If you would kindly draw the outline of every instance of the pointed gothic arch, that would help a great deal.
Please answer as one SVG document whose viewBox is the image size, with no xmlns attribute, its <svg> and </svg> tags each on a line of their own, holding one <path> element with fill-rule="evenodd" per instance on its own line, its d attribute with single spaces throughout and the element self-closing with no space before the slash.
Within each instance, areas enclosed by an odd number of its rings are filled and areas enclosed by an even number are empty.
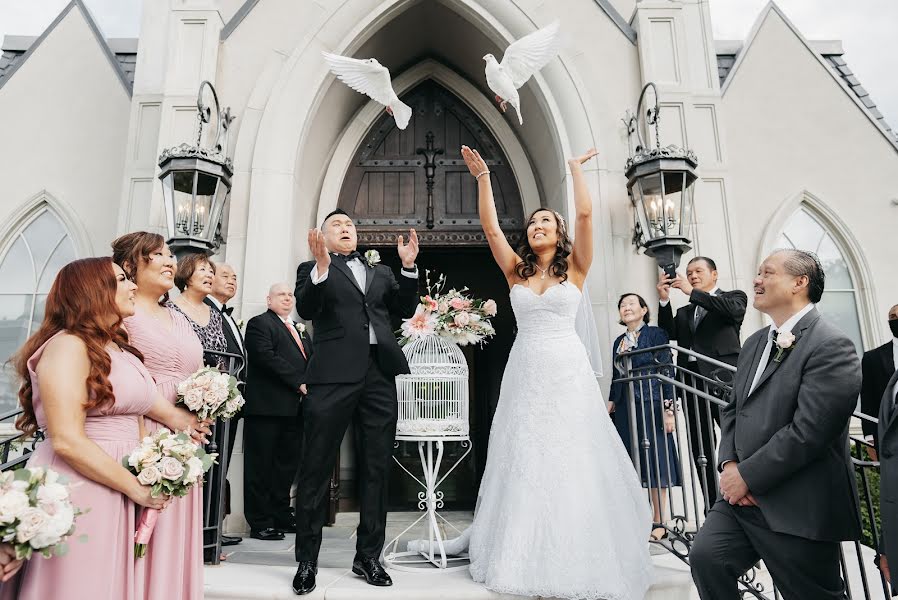
<svg viewBox="0 0 898 600">
<path fill-rule="evenodd" d="M 770 220 L 761 243 L 758 264 L 775 248 L 792 247 L 815 252 L 819 257 L 827 275 L 826 290 L 820 305 L 821 313 L 826 314 L 852 338 L 856 345 L 859 353 L 864 351 L 871 342 L 876 339 L 875 298 L 874 281 L 862 248 L 848 226 L 830 206 L 820 198 L 807 190 L 803 190 L 784 202 Z"/>
<path fill-rule="evenodd" d="M 17 351 L 43 320 L 44 300 L 59 269 L 79 256 L 71 230 L 49 199 L 49 195 L 43 192 L 19 211 L 5 232 L 0 247 L 0 307 L 0 361 L 3 365 L 0 375 L 0 413 L 16 407 L 17 380 L 7 360 Z"/>
</svg>

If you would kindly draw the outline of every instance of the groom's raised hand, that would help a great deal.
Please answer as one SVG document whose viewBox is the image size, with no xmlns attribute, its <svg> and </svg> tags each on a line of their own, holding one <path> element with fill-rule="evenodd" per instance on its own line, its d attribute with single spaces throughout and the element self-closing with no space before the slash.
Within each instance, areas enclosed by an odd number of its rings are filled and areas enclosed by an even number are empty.
<svg viewBox="0 0 898 600">
<path fill-rule="evenodd" d="M 398 236 L 397 246 L 397 250 L 403 266 L 407 269 L 414 268 L 416 258 L 419 251 L 419 246 L 418 237 L 415 229 L 410 229 L 410 234 L 408 243 L 404 245 L 404 239 L 402 235 Z"/>
<path fill-rule="evenodd" d="M 324 234 L 319 229 L 315 228 L 308 231 L 308 242 L 311 253 L 316 262 L 317 276 L 320 277 L 328 270 L 331 260 L 324 241 Z"/>
</svg>

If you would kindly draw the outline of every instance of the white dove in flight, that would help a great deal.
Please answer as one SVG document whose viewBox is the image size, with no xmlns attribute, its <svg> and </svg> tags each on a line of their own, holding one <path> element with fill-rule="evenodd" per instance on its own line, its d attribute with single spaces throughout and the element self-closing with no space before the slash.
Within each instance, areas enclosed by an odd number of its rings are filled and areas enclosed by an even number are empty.
<svg viewBox="0 0 898 600">
<path fill-rule="evenodd" d="M 373 58 L 363 59 L 357 59 L 329 53 L 322 52 L 331 72 L 352 89 L 366 95 L 386 107 L 386 111 L 393 116 L 397 126 L 401 130 L 405 130 L 410 120 L 413 111 L 409 106 L 400 101 L 392 87 L 389 70 Z"/>
<path fill-rule="evenodd" d="M 559 24 L 557 20 L 546 26 L 512 43 L 506 50 L 500 64 L 491 53 L 484 56 L 487 85 L 495 94 L 503 113 L 508 103 L 515 108 L 520 124 L 524 123 L 521 114 L 518 90 L 535 73 L 541 69 L 559 53 Z"/>
</svg>

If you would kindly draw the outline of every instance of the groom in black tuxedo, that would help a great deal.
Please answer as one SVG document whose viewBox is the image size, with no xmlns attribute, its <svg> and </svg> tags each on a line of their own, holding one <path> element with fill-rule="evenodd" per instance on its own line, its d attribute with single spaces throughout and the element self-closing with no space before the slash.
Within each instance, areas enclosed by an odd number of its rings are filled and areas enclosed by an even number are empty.
<svg viewBox="0 0 898 600">
<path fill-rule="evenodd" d="M 861 388 L 859 359 L 852 341 L 820 315 L 814 305 L 822 298 L 825 276 L 815 255 L 797 250 L 781 250 L 764 260 L 754 281 L 754 306 L 773 320 L 774 325 L 760 330 L 749 338 L 740 354 L 731 402 L 721 410 L 720 489 L 722 498 L 716 502 L 695 539 L 690 553 L 691 572 L 702 600 L 738 600 L 737 579 L 762 558 L 784 600 L 842 600 L 845 596 L 845 586 L 840 574 L 839 541 L 861 538 L 857 493 L 848 447 L 848 426 Z"/>
<path fill-rule="evenodd" d="M 298 486 L 296 559 L 299 564 L 293 583 L 294 593 L 304 595 L 315 589 L 318 557 L 326 515 L 327 485 L 341 442 L 350 422 L 354 423 L 359 464 L 360 521 L 352 571 L 374 586 L 392 586 L 392 581 L 378 560 L 385 540 L 387 482 L 398 414 L 395 375 L 409 373 L 409 366 L 392 330 L 391 316 L 411 317 L 418 302 L 418 275 L 415 262 L 418 252 L 418 238 L 413 229 L 407 246 L 399 235 L 398 251 L 403 267 L 398 282 L 391 269 L 378 263 L 377 256 L 358 254 L 355 224 L 340 208 L 326 216 L 321 228 L 309 231 L 309 246 L 314 260 L 299 264 L 296 283 L 297 313 L 314 324 L 314 352 L 308 366 L 308 395 L 304 402 L 304 446 Z"/>
</svg>

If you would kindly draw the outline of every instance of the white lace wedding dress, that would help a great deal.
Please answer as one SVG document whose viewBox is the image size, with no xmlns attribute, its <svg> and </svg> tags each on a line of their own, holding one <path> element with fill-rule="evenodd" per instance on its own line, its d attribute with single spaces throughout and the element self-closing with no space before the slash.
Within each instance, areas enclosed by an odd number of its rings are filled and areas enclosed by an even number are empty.
<svg viewBox="0 0 898 600">
<path fill-rule="evenodd" d="M 469 541 L 470 571 L 474 580 L 499 593 L 577 599 L 642 600 L 653 578 L 648 545 L 652 524 L 650 503 L 610 418 L 574 323 L 582 292 L 574 285 L 568 282 L 552 286 L 541 296 L 521 284 L 511 289 L 511 301 L 519 328 L 503 377 L 499 401 L 490 432 L 488 455 L 472 527 L 448 545 L 457 549 Z"/>
</svg>

